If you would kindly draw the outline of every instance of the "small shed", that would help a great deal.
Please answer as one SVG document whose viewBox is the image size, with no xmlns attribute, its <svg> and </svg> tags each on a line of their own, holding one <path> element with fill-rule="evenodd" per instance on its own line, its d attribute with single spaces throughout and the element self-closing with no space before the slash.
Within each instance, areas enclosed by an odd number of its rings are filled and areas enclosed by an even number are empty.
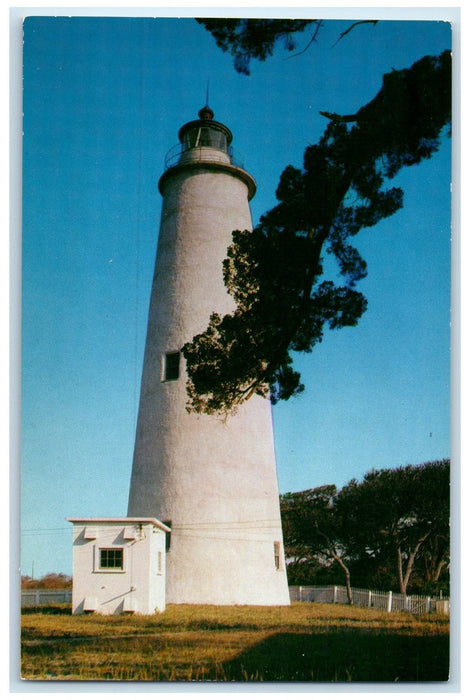
<svg viewBox="0 0 470 700">
<path fill-rule="evenodd" d="M 67 518 L 73 525 L 73 579 L 72 614 L 80 614 L 91 611 L 103 614 L 117 614 L 125 612 L 152 614 L 157 611 L 163 612 L 165 608 L 165 566 L 166 538 L 171 529 L 155 518 L 143 518 L 123 517 L 119 518 Z"/>
</svg>

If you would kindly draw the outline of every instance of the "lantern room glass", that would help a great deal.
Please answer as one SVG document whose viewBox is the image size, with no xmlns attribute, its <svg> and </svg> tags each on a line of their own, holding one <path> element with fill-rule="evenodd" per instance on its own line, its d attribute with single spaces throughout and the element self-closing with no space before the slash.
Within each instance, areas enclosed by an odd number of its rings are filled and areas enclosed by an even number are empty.
<svg viewBox="0 0 470 700">
<path fill-rule="evenodd" d="M 183 150 L 187 150 L 198 147 L 208 147 L 215 148 L 224 152 L 227 152 L 227 138 L 225 133 L 209 126 L 199 125 L 186 131 L 183 138 Z"/>
</svg>

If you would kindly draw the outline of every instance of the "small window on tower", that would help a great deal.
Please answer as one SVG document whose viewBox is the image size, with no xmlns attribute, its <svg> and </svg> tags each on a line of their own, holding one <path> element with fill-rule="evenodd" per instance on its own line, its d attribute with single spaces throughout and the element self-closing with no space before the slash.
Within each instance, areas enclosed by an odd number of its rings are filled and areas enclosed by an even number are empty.
<svg viewBox="0 0 470 700">
<path fill-rule="evenodd" d="M 173 381 L 179 379 L 180 352 L 172 352 L 166 354 L 164 360 L 164 370 L 163 375 L 164 381 Z"/>
<path fill-rule="evenodd" d="M 165 548 L 166 552 L 170 551 L 171 539 L 171 531 L 169 532 L 165 532 Z M 167 520 L 169 521 L 162 521 L 164 525 L 165 525 L 171 529 L 171 520 Z"/>
<path fill-rule="evenodd" d="M 280 542 L 275 541 L 274 544 L 274 557 L 275 569 L 278 570 L 280 569 Z"/>
</svg>

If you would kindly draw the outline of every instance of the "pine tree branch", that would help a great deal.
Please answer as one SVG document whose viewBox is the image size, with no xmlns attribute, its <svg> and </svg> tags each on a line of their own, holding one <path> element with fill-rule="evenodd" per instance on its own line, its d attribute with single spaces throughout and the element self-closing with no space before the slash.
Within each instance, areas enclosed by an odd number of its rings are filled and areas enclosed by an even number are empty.
<svg viewBox="0 0 470 700">
<path fill-rule="evenodd" d="M 350 25 L 348 29 L 341 33 L 339 37 L 335 43 L 334 42 L 333 47 L 337 45 L 341 39 L 345 36 L 357 26 L 363 24 L 370 23 L 374 25 L 375 26 L 378 22 L 380 20 L 363 20 L 355 22 L 351 25 Z"/>
<path fill-rule="evenodd" d="M 309 48 L 316 40 L 318 36 L 318 34 L 323 23 L 323 20 L 316 20 L 317 22 L 316 29 L 308 43 L 301 51 L 286 57 L 286 60 L 297 57 L 301 55 L 306 52 Z"/>
</svg>

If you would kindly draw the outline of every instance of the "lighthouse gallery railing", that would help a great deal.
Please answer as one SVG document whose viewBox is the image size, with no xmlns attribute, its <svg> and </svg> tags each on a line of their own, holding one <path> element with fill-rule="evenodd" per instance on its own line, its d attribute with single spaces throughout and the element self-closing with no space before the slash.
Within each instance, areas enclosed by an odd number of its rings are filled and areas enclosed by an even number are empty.
<svg viewBox="0 0 470 700">
<path fill-rule="evenodd" d="M 180 158 L 181 158 L 182 154 L 190 150 L 196 152 L 200 150 L 201 156 L 208 147 L 202 146 L 197 146 L 189 149 L 180 143 L 172 147 L 167 153 L 165 157 L 165 170 L 166 170 L 177 165 Z M 240 153 L 235 152 L 233 148 L 230 145 L 227 150 L 219 149 L 214 150 L 220 150 L 228 155 L 230 159 L 230 163 L 236 167 L 244 169 L 244 160 Z M 206 160 L 202 156 L 201 160 Z"/>
</svg>

